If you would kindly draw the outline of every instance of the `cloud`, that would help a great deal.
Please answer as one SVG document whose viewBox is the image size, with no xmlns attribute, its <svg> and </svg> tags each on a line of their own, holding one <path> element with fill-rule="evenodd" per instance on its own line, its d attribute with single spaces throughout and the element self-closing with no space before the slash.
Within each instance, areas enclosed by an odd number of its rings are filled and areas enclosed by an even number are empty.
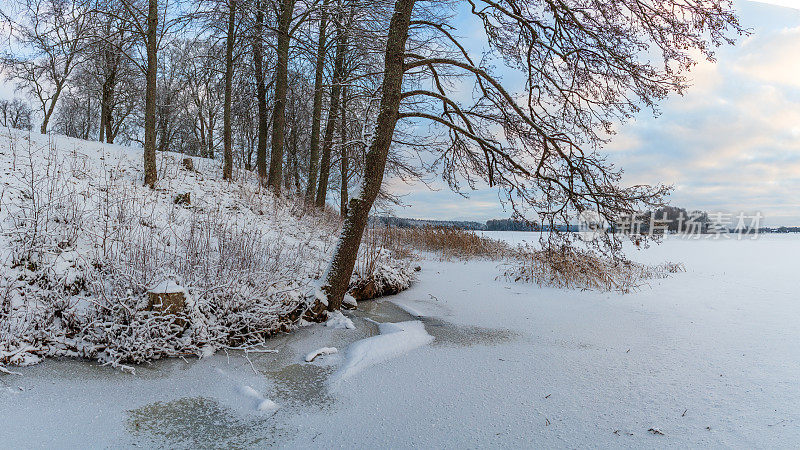
<svg viewBox="0 0 800 450">
<path fill-rule="evenodd" d="M 744 76 L 767 83 L 785 86 L 800 87 L 800 34 L 800 26 L 792 28 L 786 28 L 750 41 L 742 48 L 749 51 L 740 57 L 736 69 L 741 72 Z"/>
<path fill-rule="evenodd" d="M 625 170 L 624 181 L 628 184 L 670 184 L 676 188 L 670 200 L 676 205 L 713 211 L 750 212 L 761 211 L 770 225 L 800 224 L 800 56 L 800 12 L 767 4 L 743 1 L 736 4 L 743 23 L 754 32 L 735 46 L 719 49 L 716 64 L 701 59 L 691 73 L 691 88 L 682 96 L 673 97 L 662 105 L 660 117 L 655 118 L 643 112 L 632 122 L 621 127 L 605 151 L 613 162 Z M 474 193 L 470 199 L 463 199 L 444 188 L 438 192 L 430 192 L 417 186 L 406 190 L 406 202 L 413 205 L 396 213 L 414 217 L 480 219 L 509 216 L 498 203 L 496 192 L 486 189 Z M 778 3 L 800 5 L 798 0 L 769 2 Z"/>
<path fill-rule="evenodd" d="M 796 9 L 800 9 L 800 0 L 751 0 L 755 3 L 759 3 L 772 5 L 790 8 Z"/>
</svg>

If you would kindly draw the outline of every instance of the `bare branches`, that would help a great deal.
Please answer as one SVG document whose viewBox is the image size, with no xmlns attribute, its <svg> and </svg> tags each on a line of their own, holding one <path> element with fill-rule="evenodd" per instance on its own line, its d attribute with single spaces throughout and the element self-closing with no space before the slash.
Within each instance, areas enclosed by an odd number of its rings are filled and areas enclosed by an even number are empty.
<svg viewBox="0 0 800 450">
<path fill-rule="evenodd" d="M 545 222 L 570 222 L 581 211 L 592 208 L 607 218 L 660 204 L 670 188 L 662 186 L 619 186 L 622 174 L 598 153 L 613 131 L 613 125 L 629 118 L 643 106 L 655 109 L 657 102 L 671 92 L 681 92 L 685 87 L 685 73 L 694 63 L 692 49 L 713 60 L 713 46 L 732 42 L 729 33 L 743 33 L 727 2 L 700 0 L 656 3 L 627 0 L 619 2 L 593 0 L 582 6 L 559 0 L 546 0 L 540 4 L 521 0 L 469 0 L 471 14 L 483 26 L 490 47 L 478 62 L 443 16 L 428 8 L 410 23 L 412 45 L 406 50 L 404 67 L 407 89 L 399 116 L 415 126 L 424 120 L 443 130 L 447 141 L 432 147 L 445 180 L 457 191 L 459 179 L 466 179 L 472 186 L 472 177 L 477 175 L 490 185 L 499 185 L 514 209 L 519 213 L 532 212 Z M 524 76 L 524 86 L 513 86 L 496 74 L 512 70 Z M 647 57 L 654 48 L 661 53 L 663 64 L 655 64 Z M 472 97 L 464 90 L 465 77 L 471 79 Z M 422 87 L 431 83 L 433 90 Z"/>
<path fill-rule="evenodd" d="M 42 116 L 41 132 L 45 133 L 58 100 L 74 69 L 82 57 L 84 48 L 88 42 L 90 16 L 88 12 L 88 0 L 71 0 L 66 2 L 51 0 L 32 0 L 23 2 L 14 2 L 22 9 L 17 13 L 21 20 L 15 20 L 6 12 L 2 11 L 2 17 L 9 25 L 9 38 L 14 50 L 3 55 L 0 64 L 6 68 L 8 79 L 17 81 L 21 89 L 25 90 L 37 100 Z"/>
</svg>

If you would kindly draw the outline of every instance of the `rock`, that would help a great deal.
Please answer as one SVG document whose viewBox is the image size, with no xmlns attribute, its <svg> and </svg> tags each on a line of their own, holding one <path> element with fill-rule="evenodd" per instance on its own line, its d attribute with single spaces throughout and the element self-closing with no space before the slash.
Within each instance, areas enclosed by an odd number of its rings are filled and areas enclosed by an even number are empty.
<svg viewBox="0 0 800 450">
<path fill-rule="evenodd" d="M 192 158 L 187 157 L 182 159 L 182 165 L 185 170 L 190 171 L 195 171 L 194 163 Z"/>
</svg>

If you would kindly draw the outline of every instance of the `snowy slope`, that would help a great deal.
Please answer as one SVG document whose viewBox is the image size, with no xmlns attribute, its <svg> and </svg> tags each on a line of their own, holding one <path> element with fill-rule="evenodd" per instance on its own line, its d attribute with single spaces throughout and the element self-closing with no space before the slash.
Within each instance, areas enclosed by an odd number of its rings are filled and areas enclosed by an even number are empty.
<svg viewBox="0 0 800 450">
<path fill-rule="evenodd" d="M 221 166 L 214 160 L 193 158 L 193 169 L 182 165 L 183 154 L 158 153 L 159 180 L 156 191 L 144 187 L 141 149 L 3 129 L 0 133 L 0 205 L 0 366 L 37 363 L 42 356 L 84 356 L 117 366 L 147 361 L 164 356 L 207 355 L 218 348 L 260 344 L 268 336 L 294 328 L 306 296 L 325 267 L 340 225 L 336 216 L 310 211 L 288 199 L 278 199 L 261 187 L 251 172 L 238 172 L 233 182 L 221 181 Z M 172 286 L 185 294 L 186 309 L 173 316 L 142 312 L 148 303 L 147 292 L 159 292 L 158 286 Z"/>
</svg>

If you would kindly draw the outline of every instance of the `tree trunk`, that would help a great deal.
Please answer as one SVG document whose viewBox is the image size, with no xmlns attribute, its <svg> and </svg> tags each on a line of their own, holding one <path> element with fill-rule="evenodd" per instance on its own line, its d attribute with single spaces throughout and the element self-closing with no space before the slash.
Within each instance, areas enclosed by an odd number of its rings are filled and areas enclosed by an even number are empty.
<svg viewBox="0 0 800 450">
<path fill-rule="evenodd" d="M 287 153 L 286 157 L 287 169 L 284 178 L 284 188 L 287 192 L 291 192 L 294 170 L 294 164 L 296 147 L 295 143 L 296 129 L 296 117 L 292 117 L 288 125 L 288 138 L 286 142 Z"/>
<path fill-rule="evenodd" d="M 110 72 L 106 77 L 103 83 L 101 93 L 101 120 L 99 134 L 99 142 L 113 143 L 114 136 L 113 133 L 113 100 L 115 90 L 117 67 L 112 67 Z M 108 56 L 105 61 L 108 61 Z"/>
<path fill-rule="evenodd" d="M 113 104 L 110 104 L 106 111 L 106 118 L 105 122 L 106 126 L 106 143 L 112 144 L 115 138 L 115 133 L 113 129 Z"/>
<path fill-rule="evenodd" d="M 308 182 L 305 194 L 305 200 L 307 204 L 311 204 L 314 200 L 318 173 L 319 155 L 320 126 L 322 109 L 323 87 L 323 80 L 326 49 L 327 9 L 330 0 L 325 0 L 323 7 L 319 30 L 318 48 L 317 48 L 315 77 L 311 133 L 308 176 Z"/>
<path fill-rule="evenodd" d="M 273 124 L 271 146 L 271 157 L 267 184 L 276 194 L 280 194 L 281 190 L 284 149 L 285 125 L 285 113 L 288 84 L 288 61 L 290 42 L 290 29 L 294 8 L 295 0 L 282 0 L 278 26 L 277 57 L 275 72 L 275 92 L 273 116 Z"/>
<path fill-rule="evenodd" d="M 300 182 L 299 165 L 298 151 L 299 149 L 299 124 L 297 120 L 295 120 L 292 128 L 291 147 L 291 155 L 292 177 L 294 185 L 293 187 L 298 196 L 302 193 Z"/>
<path fill-rule="evenodd" d="M 200 143 L 200 147 L 199 151 L 201 156 L 205 157 L 207 153 L 206 133 L 205 128 L 205 119 L 202 111 L 202 107 L 198 108 L 199 126 L 199 131 L 198 131 Z"/>
<path fill-rule="evenodd" d="M 41 134 L 45 134 L 51 117 L 55 109 L 55 106 L 63 87 L 63 84 L 58 84 L 53 95 L 50 105 L 44 113 L 43 116 L 43 120 L 40 129 Z"/>
<path fill-rule="evenodd" d="M 344 86 L 342 92 L 341 108 L 340 151 L 340 175 L 341 179 L 340 188 L 340 213 L 341 217 L 346 217 L 347 212 L 348 192 L 348 180 L 349 162 L 347 148 L 347 121 L 346 112 L 347 92 Z"/>
<path fill-rule="evenodd" d="M 232 151 L 232 132 L 231 115 L 233 66 L 233 52 L 235 37 L 235 19 L 237 0 L 229 0 L 229 17 L 226 44 L 226 64 L 225 79 L 223 131 L 224 149 L 223 180 L 232 180 L 232 175 L 233 156 Z"/>
<path fill-rule="evenodd" d="M 114 98 L 116 87 L 116 68 L 110 78 L 106 83 L 107 95 L 107 102 L 105 113 L 105 133 L 106 143 L 113 143 L 116 133 L 113 122 Z"/>
<path fill-rule="evenodd" d="M 376 121 L 375 133 L 365 160 L 364 177 L 359 195 L 350 199 L 347 213 L 337 247 L 322 285 L 328 301 L 328 311 L 340 309 L 343 298 L 347 291 L 364 230 L 367 224 L 369 212 L 382 184 L 387 157 L 398 118 L 404 70 L 403 58 L 414 0 L 397 0 L 390 25 L 386 47 L 385 66 L 380 111 Z M 315 304 L 312 309 L 318 310 L 320 306 Z"/>
<path fill-rule="evenodd" d="M 91 123 L 92 115 L 91 100 L 92 96 L 87 94 L 87 110 L 86 108 L 87 115 L 86 126 L 84 130 L 83 137 L 84 140 L 88 140 L 91 132 Z"/>
<path fill-rule="evenodd" d="M 327 118 L 323 143 L 322 155 L 320 163 L 320 174 L 315 205 L 321 208 L 325 206 L 330 170 L 330 161 L 333 142 L 334 130 L 336 126 L 336 120 L 339 109 L 339 105 L 343 76 L 344 60 L 347 43 L 347 33 L 343 26 L 340 25 L 337 30 L 337 42 L 331 92 L 329 113 Z"/>
<path fill-rule="evenodd" d="M 171 133 L 169 128 L 172 114 L 170 95 L 168 92 L 167 95 L 162 95 L 158 98 L 163 104 L 156 108 L 157 113 L 156 117 L 157 121 L 156 134 L 158 145 L 156 146 L 157 152 L 164 152 L 168 150 L 171 143 Z"/>
<path fill-rule="evenodd" d="M 108 82 L 107 80 L 102 84 L 101 91 L 101 107 L 100 116 L 99 139 L 98 137 L 99 142 L 105 142 L 105 134 L 107 126 L 107 111 L 109 102 L 108 87 Z"/>
<path fill-rule="evenodd" d="M 144 158 L 145 185 L 154 188 L 157 180 L 156 151 L 156 102 L 157 56 L 158 0 L 149 0 L 149 5 L 147 23 L 147 39 L 146 46 L 147 60 L 145 106 L 145 125 Z"/>
<path fill-rule="evenodd" d="M 267 108 L 266 101 L 266 90 L 263 67 L 263 46 L 262 41 L 264 16 L 263 5 L 261 1 L 256 2 L 256 10 L 255 37 L 253 44 L 254 69 L 255 73 L 257 92 L 258 116 L 258 137 L 256 153 L 256 162 L 258 175 L 262 181 L 267 179 L 266 150 L 268 126 Z"/>
<path fill-rule="evenodd" d="M 208 152 L 207 157 L 211 159 L 215 159 L 214 146 L 214 120 L 211 111 L 209 111 L 209 116 L 207 132 L 208 135 L 207 140 L 208 148 Z"/>
</svg>

